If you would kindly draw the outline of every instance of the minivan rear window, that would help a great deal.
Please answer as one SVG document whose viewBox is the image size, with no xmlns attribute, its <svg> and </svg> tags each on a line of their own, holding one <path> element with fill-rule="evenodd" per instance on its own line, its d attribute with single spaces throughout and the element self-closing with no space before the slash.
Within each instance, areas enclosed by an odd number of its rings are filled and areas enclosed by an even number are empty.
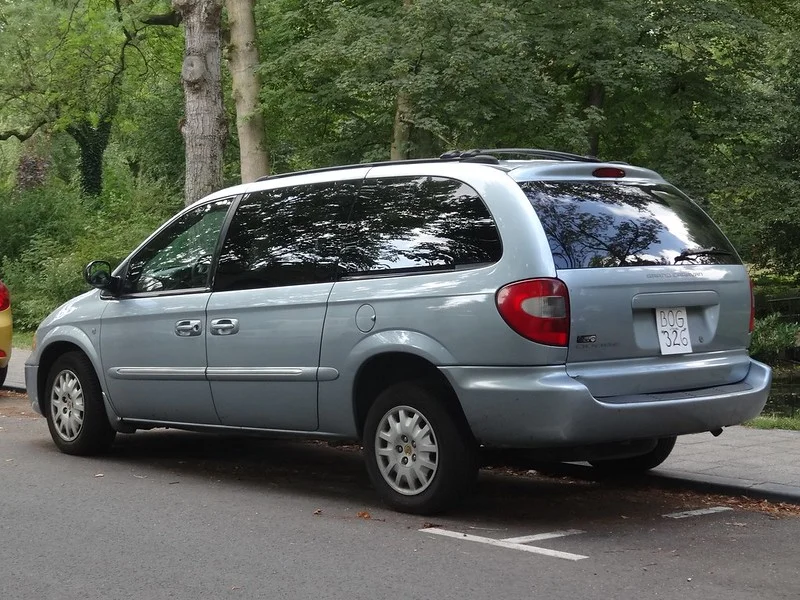
<svg viewBox="0 0 800 600">
<path fill-rule="evenodd" d="M 557 269 L 569 269 L 661 265 L 724 264 L 741 264 L 741 260 L 722 232 L 700 208 L 674 187 L 664 184 L 640 184 L 574 181 L 530 181 L 519 183 L 537 213 L 545 231 Z"/>
</svg>

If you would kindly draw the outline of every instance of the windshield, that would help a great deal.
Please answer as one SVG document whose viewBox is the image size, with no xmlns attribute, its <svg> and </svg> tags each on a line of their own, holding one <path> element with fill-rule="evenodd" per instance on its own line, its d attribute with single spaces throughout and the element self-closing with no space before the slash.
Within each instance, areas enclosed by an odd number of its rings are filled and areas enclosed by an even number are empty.
<svg viewBox="0 0 800 600">
<path fill-rule="evenodd" d="M 537 213 L 546 233 L 557 269 L 568 269 L 660 265 L 725 264 L 741 264 L 741 260 L 720 230 L 700 208 L 674 187 L 664 184 L 630 184 L 613 182 L 533 181 L 519 183 Z"/>
</svg>

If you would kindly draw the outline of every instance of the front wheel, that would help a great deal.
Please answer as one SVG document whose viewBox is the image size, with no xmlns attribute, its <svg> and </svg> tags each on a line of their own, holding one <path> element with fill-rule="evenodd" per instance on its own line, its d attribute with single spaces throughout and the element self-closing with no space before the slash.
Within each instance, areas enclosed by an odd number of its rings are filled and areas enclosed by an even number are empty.
<svg viewBox="0 0 800 600">
<path fill-rule="evenodd" d="M 103 402 L 101 389 L 92 364 L 86 356 L 79 352 L 70 352 L 63 355 L 56 360 L 49 372 L 45 389 L 46 396 L 44 410 L 51 436 L 58 448 L 64 453 L 78 455 L 88 455 L 100 453 L 109 449 L 115 437 L 116 433 L 109 423 Z"/>
<path fill-rule="evenodd" d="M 477 476 L 476 448 L 468 431 L 453 409 L 447 405 L 447 398 L 435 386 L 420 383 L 402 382 L 391 386 L 379 394 L 367 415 L 364 430 L 364 451 L 368 473 L 378 493 L 387 504 L 398 511 L 417 514 L 432 514 L 443 510 L 456 503 Z"/>
<path fill-rule="evenodd" d="M 590 464 L 600 472 L 607 475 L 622 476 L 641 474 L 663 463 L 668 457 L 674 448 L 676 441 L 676 436 L 662 438 L 658 440 L 654 449 L 645 454 L 626 458 L 605 460 L 590 461 Z"/>
</svg>

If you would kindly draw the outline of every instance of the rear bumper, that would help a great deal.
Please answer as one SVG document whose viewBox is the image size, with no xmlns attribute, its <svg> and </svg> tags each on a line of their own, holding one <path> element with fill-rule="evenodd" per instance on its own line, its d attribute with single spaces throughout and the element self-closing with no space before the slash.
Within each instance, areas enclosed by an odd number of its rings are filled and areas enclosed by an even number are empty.
<svg viewBox="0 0 800 600">
<path fill-rule="evenodd" d="M 664 393 L 595 398 L 584 385 L 568 375 L 564 367 L 446 367 L 439 368 L 452 384 L 476 439 L 486 446 L 517 448 L 542 448 L 614 442 L 703 432 L 741 423 L 760 414 L 768 397 L 771 381 L 771 368 L 752 360 L 746 378 L 738 383 L 708 388 Z"/>
</svg>

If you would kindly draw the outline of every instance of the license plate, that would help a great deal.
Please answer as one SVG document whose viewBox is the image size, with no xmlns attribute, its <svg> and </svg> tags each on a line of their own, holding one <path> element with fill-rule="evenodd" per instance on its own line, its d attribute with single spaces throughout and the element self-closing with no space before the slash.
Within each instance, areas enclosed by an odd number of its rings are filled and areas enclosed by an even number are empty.
<svg viewBox="0 0 800 600">
<path fill-rule="evenodd" d="M 691 353 L 692 349 L 689 330 L 687 311 L 685 307 L 674 307 L 670 308 L 655 308 L 655 316 L 661 354 L 665 355 Z"/>
</svg>

